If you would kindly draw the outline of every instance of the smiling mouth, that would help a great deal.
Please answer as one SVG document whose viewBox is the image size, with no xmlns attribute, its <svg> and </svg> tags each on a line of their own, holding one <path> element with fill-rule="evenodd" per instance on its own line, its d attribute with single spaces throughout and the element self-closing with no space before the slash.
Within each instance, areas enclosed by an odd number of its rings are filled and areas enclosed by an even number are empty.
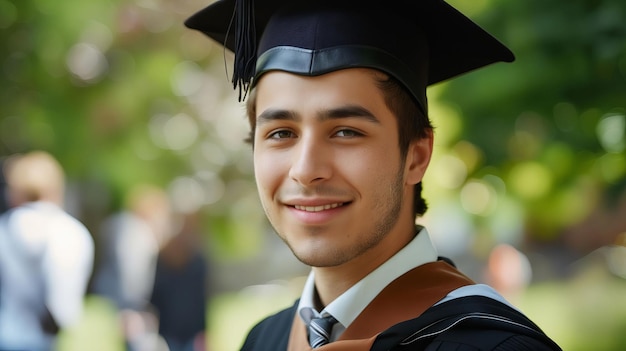
<svg viewBox="0 0 626 351">
<path fill-rule="evenodd" d="M 332 209 L 343 206 L 346 203 L 332 203 L 334 204 L 329 204 L 317 206 L 310 206 L 294 205 L 294 208 L 298 210 L 309 212 L 318 212 Z"/>
</svg>

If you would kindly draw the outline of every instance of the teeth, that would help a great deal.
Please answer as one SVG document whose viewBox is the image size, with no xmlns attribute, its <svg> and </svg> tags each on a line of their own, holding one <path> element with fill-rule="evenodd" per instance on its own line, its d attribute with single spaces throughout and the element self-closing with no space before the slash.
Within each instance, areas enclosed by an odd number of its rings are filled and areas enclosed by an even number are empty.
<svg viewBox="0 0 626 351">
<path fill-rule="evenodd" d="M 332 209 L 338 207 L 342 205 L 342 203 L 335 203 L 331 204 L 316 206 L 307 206 L 295 205 L 294 207 L 299 210 L 310 212 L 318 212 L 320 211 Z"/>
</svg>

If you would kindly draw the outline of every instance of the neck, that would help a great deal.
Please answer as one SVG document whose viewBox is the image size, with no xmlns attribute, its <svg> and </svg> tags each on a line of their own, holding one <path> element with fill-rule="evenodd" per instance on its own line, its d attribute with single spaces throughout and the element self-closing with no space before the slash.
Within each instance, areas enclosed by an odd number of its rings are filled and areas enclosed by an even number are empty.
<svg viewBox="0 0 626 351">
<path fill-rule="evenodd" d="M 315 278 L 315 284 L 318 296 L 319 310 L 321 310 L 338 297 L 372 272 L 388 260 L 409 243 L 416 236 L 415 227 L 411 224 L 410 229 L 396 230 L 397 234 L 388 233 L 386 237 L 379 244 L 363 254 L 339 266 L 327 267 L 313 267 Z"/>
</svg>

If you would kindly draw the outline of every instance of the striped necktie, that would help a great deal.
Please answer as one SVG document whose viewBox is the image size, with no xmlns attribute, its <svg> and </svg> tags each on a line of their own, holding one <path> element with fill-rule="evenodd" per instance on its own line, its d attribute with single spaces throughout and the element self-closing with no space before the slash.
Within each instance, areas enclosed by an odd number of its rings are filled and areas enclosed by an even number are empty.
<svg viewBox="0 0 626 351">
<path fill-rule="evenodd" d="M 330 336 L 333 326 L 337 321 L 334 317 L 330 316 L 320 318 L 315 318 L 310 321 L 309 326 L 309 342 L 312 348 L 314 349 L 329 343 Z"/>
</svg>

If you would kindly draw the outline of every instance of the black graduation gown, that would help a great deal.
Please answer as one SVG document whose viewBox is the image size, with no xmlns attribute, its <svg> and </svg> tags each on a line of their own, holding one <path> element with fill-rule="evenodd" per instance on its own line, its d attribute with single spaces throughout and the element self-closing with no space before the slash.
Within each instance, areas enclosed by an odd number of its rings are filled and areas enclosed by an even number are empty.
<svg viewBox="0 0 626 351">
<path fill-rule="evenodd" d="M 396 325 L 379 334 L 370 350 L 375 351 L 392 350 L 397 351 L 420 350 L 435 350 L 439 351 L 454 350 L 521 350 L 535 351 L 562 350 L 532 322 L 521 313 L 497 301 L 481 296 L 471 296 L 457 299 L 432 307 L 419 317 Z M 293 306 L 265 319 L 251 330 L 241 350 L 246 351 L 277 351 L 287 350 L 289 333 L 298 305 L 297 301 Z"/>
<path fill-rule="evenodd" d="M 412 317 L 391 324 L 381 332 L 366 332 L 360 340 L 340 341 L 331 343 L 316 350 L 368 350 L 381 351 L 392 350 L 397 351 L 420 350 L 434 351 L 461 350 L 512 350 L 523 351 L 562 350 L 541 331 L 539 327 L 518 311 L 498 301 L 482 296 L 469 296 L 451 300 L 437 305 L 423 308 L 423 313 L 417 313 Z M 298 300 L 293 306 L 263 320 L 251 330 L 241 350 L 246 351 L 261 351 L 312 350 L 304 344 L 303 330 L 296 329 L 304 326 L 296 315 Z M 411 308 L 416 300 L 428 300 L 428 282 L 457 280 L 456 284 L 464 284 L 464 277 L 455 269 L 440 261 L 420 267 L 400 278 L 385 289 L 377 298 L 383 302 L 380 306 L 396 306 Z M 362 330 L 364 323 L 358 319 L 367 314 L 370 321 L 383 313 L 378 306 L 363 312 L 353 324 L 359 324 Z M 448 293 L 454 285 L 451 285 L 432 294 L 433 304 Z M 403 296 L 397 292 L 407 290 L 411 292 Z M 295 335 L 299 335 L 298 342 L 290 341 Z M 378 303 L 374 300 L 368 308 Z M 343 335 L 353 330 L 351 326 Z"/>
</svg>

